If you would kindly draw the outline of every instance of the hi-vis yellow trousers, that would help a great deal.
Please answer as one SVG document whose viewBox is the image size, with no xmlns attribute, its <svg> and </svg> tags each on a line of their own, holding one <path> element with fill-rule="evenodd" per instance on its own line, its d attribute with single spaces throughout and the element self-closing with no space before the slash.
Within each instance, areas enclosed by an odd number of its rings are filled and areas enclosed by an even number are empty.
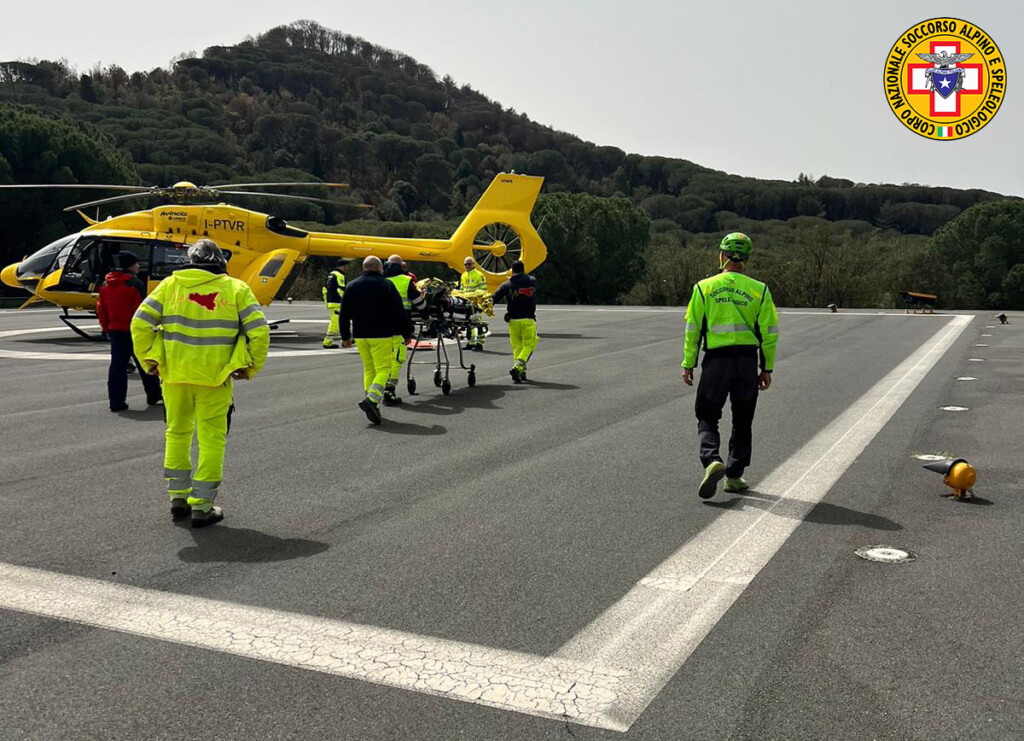
<svg viewBox="0 0 1024 741">
<path fill-rule="evenodd" d="M 539 342 L 536 321 L 532 319 L 511 319 L 508 323 L 510 341 L 515 362 L 514 367 L 519 370 L 526 370 L 527 363 Z"/>
<path fill-rule="evenodd" d="M 393 336 L 383 338 L 374 338 L 356 339 L 355 343 L 363 364 L 363 385 L 366 396 L 373 404 L 379 406 L 392 368 L 392 357 L 394 342 Z"/>
<path fill-rule="evenodd" d="M 167 421 L 164 466 L 164 476 L 168 483 L 168 492 L 172 498 L 189 497 L 189 503 L 201 509 L 209 509 L 209 503 L 216 497 L 222 478 L 226 438 L 232 405 L 233 387 L 230 379 L 220 386 L 211 387 L 188 384 L 163 384 L 165 412 Z M 194 431 L 198 441 L 199 455 L 198 464 L 193 478 L 191 451 Z"/>
<path fill-rule="evenodd" d="M 325 303 L 329 314 L 329 321 L 328 328 L 323 341 L 324 348 L 334 347 L 335 343 L 340 341 L 339 315 L 341 303 Z"/>
<path fill-rule="evenodd" d="M 408 350 L 407 346 L 403 337 L 399 335 L 392 338 L 393 342 L 390 370 L 386 385 L 392 389 L 396 387 L 401 375 L 401 369 L 407 358 Z"/>
</svg>

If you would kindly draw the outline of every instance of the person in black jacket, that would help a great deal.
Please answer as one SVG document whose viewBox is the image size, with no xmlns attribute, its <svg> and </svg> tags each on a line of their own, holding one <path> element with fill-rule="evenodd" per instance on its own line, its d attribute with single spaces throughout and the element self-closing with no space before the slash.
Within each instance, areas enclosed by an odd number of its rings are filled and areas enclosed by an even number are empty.
<svg viewBox="0 0 1024 741">
<path fill-rule="evenodd" d="M 537 283 L 536 278 L 525 273 L 525 266 L 520 260 L 513 263 L 511 278 L 500 286 L 493 296 L 494 304 L 507 300 L 508 309 L 505 316 L 509 326 L 509 334 L 514 360 L 514 364 L 509 373 L 514 383 L 518 384 L 526 381 L 527 363 L 539 342 L 536 321 L 536 301 Z"/>
<path fill-rule="evenodd" d="M 401 336 L 406 342 L 412 337 L 412 325 L 399 293 L 394 284 L 383 276 L 383 264 L 377 256 L 368 256 L 363 263 L 363 273 L 348 285 L 342 297 L 340 315 L 340 328 L 343 347 L 351 348 L 353 335 L 363 364 L 365 397 L 358 405 L 374 425 L 381 425 L 380 405 L 391 368 L 394 337 Z"/>
</svg>

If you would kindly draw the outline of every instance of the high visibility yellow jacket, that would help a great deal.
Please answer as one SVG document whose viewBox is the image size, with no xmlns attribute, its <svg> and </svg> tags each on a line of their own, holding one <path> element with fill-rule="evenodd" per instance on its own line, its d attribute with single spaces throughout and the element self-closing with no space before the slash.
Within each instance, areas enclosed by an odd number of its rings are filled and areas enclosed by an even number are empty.
<svg viewBox="0 0 1024 741">
<path fill-rule="evenodd" d="M 723 272 L 700 281 L 695 285 L 686 313 L 686 318 L 683 368 L 694 368 L 703 335 L 706 351 L 712 354 L 717 350 L 725 352 L 727 348 L 741 349 L 749 346 L 755 355 L 760 347 L 762 371 L 773 371 L 778 337 L 778 321 L 777 312 L 769 290 L 765 284 L 739 272 Z"/>
<path fill-rule="evenodd" d="M 214 387 L 223 384 L 233 371 L 244 369 L 251 379 L 265 364 L 269 343 L 269 326 L 261 308 L 248 285 L 241 280 L 196 268 L 178 270 L 160 283 L 138 308 L 130 325 L 136 354 L 147 368 L 158 365 L 161 378 L 166 383 L 182 383 Z"/>
<path fill-rule="evenodd" d="M 398 275 L 387 276 L 387 279 L 393 283 L 402 299 L 403 305 L 406 311 L 411 311 L 412 305 L 412 301 L 409 296 L 412 279 L 407 273 L 397 274 Z"/>
<path fill-rule="evenodd" d="M 339 270 L 332 270 L 329 274 L 325 285 L 322 290 L 324 301 L 328 304 L 340 304 L 346 281 L 344 274 Z"/>
<path fill-rule="evenodd" d="M 460 290 L 468 292 L 487 289 L 486 279 L 483 273 L 477 269 L 475 268 L 463 273 L 460 279 Z"/>
</svg>

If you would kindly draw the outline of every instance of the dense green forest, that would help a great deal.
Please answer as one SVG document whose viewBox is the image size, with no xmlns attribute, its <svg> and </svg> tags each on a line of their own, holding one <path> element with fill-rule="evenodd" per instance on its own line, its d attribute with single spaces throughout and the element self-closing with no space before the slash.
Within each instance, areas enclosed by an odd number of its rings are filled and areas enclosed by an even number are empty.
<svg viewBox="0 0 1024 741">
<path fill-rule="evenodd" d="M 425 234 L 447 230 L 470 208 L 496 173 L 514 170 L 547 178 L 535 218 L 551 253 L 541 272 L 549 301 L 684 303 L 693 279 L 713 270 L 713 246 L 724 232 L 742 228 L 755 239 L 755 272 L 772 281 L 778 301 L 794 305 L 892 305 L 899 289 L 939 290 L 945 306 L 997 307 L 1018 300 L 1023 238 L 1005 232 L 1007 221 L 1019 224 L 1019 201 L 984 191 L 904 185 L 857 184 L 840 178 L 799 174 L 794 181 L 766 181 L 726 174 L 683 160 L 630 154 L 545 127 L 406 56 L 309 22 L 298 22 L 228 47 L 216 47 L 176 60 L 170 69 L 128 72 L 115 66 L 81 72 L 60 61 L 12 61 L 0 63 L 0 182 L 122 182 L 165 185 L 184 179 L 205 184 L 266 178 L 351 182 L 353 199 L 375 206 L 360 231 Z M 74 221 L 60 221 L 59 207 L 70 203 L 68 194 L 3 196 L 0 211 L 3 257 L 16 259 L 59 232 L 77 229 Z M 355 216 L 349 207 L 256 203 L 243 203 L 307 222 L 338 225 Z M 992 208 L 1009 208 L 1009 217 L 993 216 Z"/>
</svg>

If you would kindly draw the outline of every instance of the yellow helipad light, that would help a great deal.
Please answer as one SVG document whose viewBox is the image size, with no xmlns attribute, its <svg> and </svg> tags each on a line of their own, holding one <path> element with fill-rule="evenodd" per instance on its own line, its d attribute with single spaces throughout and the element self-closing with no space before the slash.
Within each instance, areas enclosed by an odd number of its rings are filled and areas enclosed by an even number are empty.
<svg viewBox="0 0 1024 741">
<path fill-rule="evenodd" d="M 924 465 L 924 468 L 944 475 L 944 483 L 952 489 L 951 496 L 960 499 L 968 499 L 973 498 L 973 488 L 977 479 L 976 470 L 964 459 L 947 459 Z"/>
</svg>

